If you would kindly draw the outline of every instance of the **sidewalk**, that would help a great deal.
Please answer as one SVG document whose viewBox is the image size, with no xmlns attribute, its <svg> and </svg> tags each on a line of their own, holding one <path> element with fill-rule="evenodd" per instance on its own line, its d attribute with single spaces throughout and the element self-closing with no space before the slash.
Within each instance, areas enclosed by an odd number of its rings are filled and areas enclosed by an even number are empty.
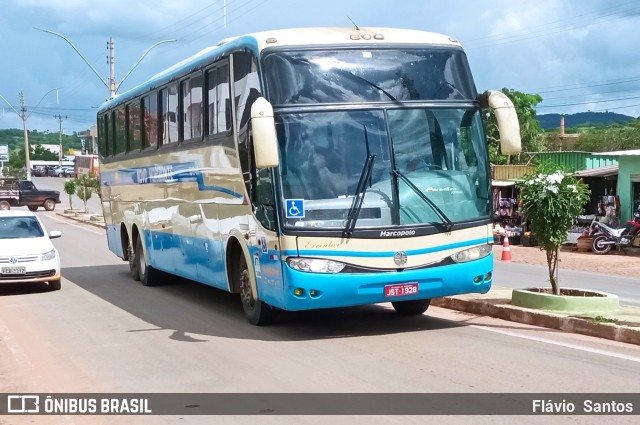
<svg viewBox="0 0 640 425">
<path fill-rule="evenodd" d="M 512 288 L 493 286 L 488 294 L 469 294 L 433 299 L 431 305 L 527 324 L 576 333 L 640 345 L 640 307 L 621 306 L 613 312 L 572 315 L 549 311 L 520 307 L 511 304 Z M 561 249 L 559 267 L 590 272 L 605 272 L 615 275 L 637 278 L 640 267 L 640 249 L 627 249 L 625 253 L 612 253 L 604 256 L 586 252 L 578 252 L 570 246 L 566 246 Z M 545 252 L 536 247 L 511 246 L 512 262 L 547 266 Z M 493 247 L 495 261 L 500 261 L 503 246 L 497 245 Z"/>
<path fill-rule="evenodd" d="M 487 294 L 470 294 L 433 299 L 430 305 L 516 322 L 608 339 L 633 344 L 640 345 L 640 307 L 621 306 L 614 313 L 601 313 L 574 315 L 525 308 L 511 305 L 511 288 L 494 286 Z M 570 247 L 564 247 L 560 255 L 560 267 L 595 272 L 609 272 L 623 276 L 636 277 L 640 268 L 640 250 L 629 250 L 624 254 L 611 254 L 600 256 L 589 253 L 578 253 Z M 544 252 L 535 247 L 512 246 L 512 261 L 516 263 L 546 265 Z M 103 228 L 105 224 L 102 217 L 94 214 L 72 213 L 67 211 L 57 214 L 72 220 Z M 500 261 L 502 246 L 498 245 L 494 247 L 494 261 Z"/>
</svg>

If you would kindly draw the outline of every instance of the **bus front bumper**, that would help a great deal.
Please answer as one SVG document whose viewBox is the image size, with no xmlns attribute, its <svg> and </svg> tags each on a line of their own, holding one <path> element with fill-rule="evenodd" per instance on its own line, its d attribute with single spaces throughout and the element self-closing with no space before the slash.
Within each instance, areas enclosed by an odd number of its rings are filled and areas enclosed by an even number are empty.
<svg viewBox="0 0 640 425">
<path fill-rule="evenodd" d="M 490 290 L 493 274 L 493 253 L 482 259 L 451 265 L 394 272 L 368 273 L 339 273 L 335 274 L 302 272 L 293 269 L 287 264 L 284 268 L 285 295 L 284 297 L 285 305 L 277 307 L 292 311 L 353 306 L 358 305 L 425 299 L 467 293 L 486 293 Z M 407 285 L 412 288 L 418 287 L 417 294 L 385 296 L 385 292 L 403 292 L 386 289 L 385 288 L 394 285 Z"/>
</svg>

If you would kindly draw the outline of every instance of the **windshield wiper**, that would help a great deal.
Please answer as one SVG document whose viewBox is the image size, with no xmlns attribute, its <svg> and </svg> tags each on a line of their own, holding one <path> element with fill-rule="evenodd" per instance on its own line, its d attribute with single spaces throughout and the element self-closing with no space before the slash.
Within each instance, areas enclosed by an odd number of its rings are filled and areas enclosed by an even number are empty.
<svg viewBox="0 0 640 425">
<path fill-rule="evenodd" d="M 375 155 L 368 154 L 356 189 L 356 192 L 347 216 L 347 222 L 344 231 L 345 237 L 350 237 L 352 234 L 356 224 L 364 199 L 367 184 L 370 180 L 374 162 L 375 160 Z"/>
<path fill-rule="evenodd" d="M 409 186 L 425 203 L 431 207 L 436 214 L 440 217 L 442 221 L 446 231 L 450 231 L 453 226 L 453 223 L 441 209 L 425 194 L 417 187 L 402 173 L 398 169 L 393 169 L 392 173 L 399 178 Z"/>
</svg>

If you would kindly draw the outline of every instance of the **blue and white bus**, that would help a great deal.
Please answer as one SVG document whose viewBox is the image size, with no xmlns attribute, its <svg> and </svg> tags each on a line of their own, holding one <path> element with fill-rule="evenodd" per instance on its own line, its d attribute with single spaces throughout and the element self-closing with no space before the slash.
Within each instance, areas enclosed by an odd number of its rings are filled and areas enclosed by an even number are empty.
<svg viewBox="0 0 640 425">
<path fill-rule="evenodd" d="M 423 314 L 433 297 L 490 290 L 492 279 L 490 164 L 481 115 L 482 108 L 493 108 L 499 122 L 502 153 L 517 153 L 520 148 L 519 128 L 513 104 L 499 91 L 478 95 L 463 48 L 451 37 L 427 32 L 384 28 L 310 28 L 263 32 L 225 40 L 159 73 L 141 85 L 106 102 L 98 112 L 101 194 L 110 250 L 129 263 L 132 276 L 146 285 L 154 285 L 173 274 L 238 294 L 249 322 L 258 325 L 270 322 L 275 310 L 305 310 L 390 302 L 400 315 Z"/>
</svg>

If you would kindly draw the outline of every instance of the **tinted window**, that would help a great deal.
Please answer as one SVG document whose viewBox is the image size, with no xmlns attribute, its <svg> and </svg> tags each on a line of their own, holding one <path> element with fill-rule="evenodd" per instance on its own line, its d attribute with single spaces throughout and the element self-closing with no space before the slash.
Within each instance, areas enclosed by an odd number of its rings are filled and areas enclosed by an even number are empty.
<svg viewBox="0 0 640 425">
<path fill-rule="evenodd" d="M 178 99 L 177 86 L 175 84 L 161 90 L 160 100 L 161 100 L 162 128 L 162 144 L 174 143 L 178 141 Z"/>
<path fill-rule="evenodd" d="M 475 100 L 477 95 L 464 52 L 460 49 L 440 48 L 416 50 L 341 50 L 319 51 L 277 52 L 266 55 L 264 62 L 267 90 L 272 104 L 293 104 L 392 101 L 444 100 L 448 99 L 465 100 Z"/>
<path fill-rule="evenodd" d="M 144 130 L 144 147 L 156 147 L 158 140 L 158 116 L 157 93 L 153 91 L 150 95 L 143 98 Z"/>
<path fill-rule="evenodd" d="M 226 132 L 231 130 L 232 121 L 231 116 L 229 77 L 229 70 L 228 63 L 225 63 L 207 72 L 208 106 L 208 119 L 209 125 L 208 134 L 211 135 Z"/>
<path fill-rule="evenodd" d="M 139 151 L 141 147 L 142 143 L 141 130 L 141 124 L 140 105 L 138 101 L 135 101 L 127 106 L 127 112 L 128 130 L 129 146 L 128 151 Z"/>
<path fill-rule="evenodd" d="M 188 140 L 202 137 L 202 131 L 203 98 L 202 76 L 198 75 L 182 82 L 181 87 L 181 93 L 183 105 L 183 139 Z"/>
</svg>

